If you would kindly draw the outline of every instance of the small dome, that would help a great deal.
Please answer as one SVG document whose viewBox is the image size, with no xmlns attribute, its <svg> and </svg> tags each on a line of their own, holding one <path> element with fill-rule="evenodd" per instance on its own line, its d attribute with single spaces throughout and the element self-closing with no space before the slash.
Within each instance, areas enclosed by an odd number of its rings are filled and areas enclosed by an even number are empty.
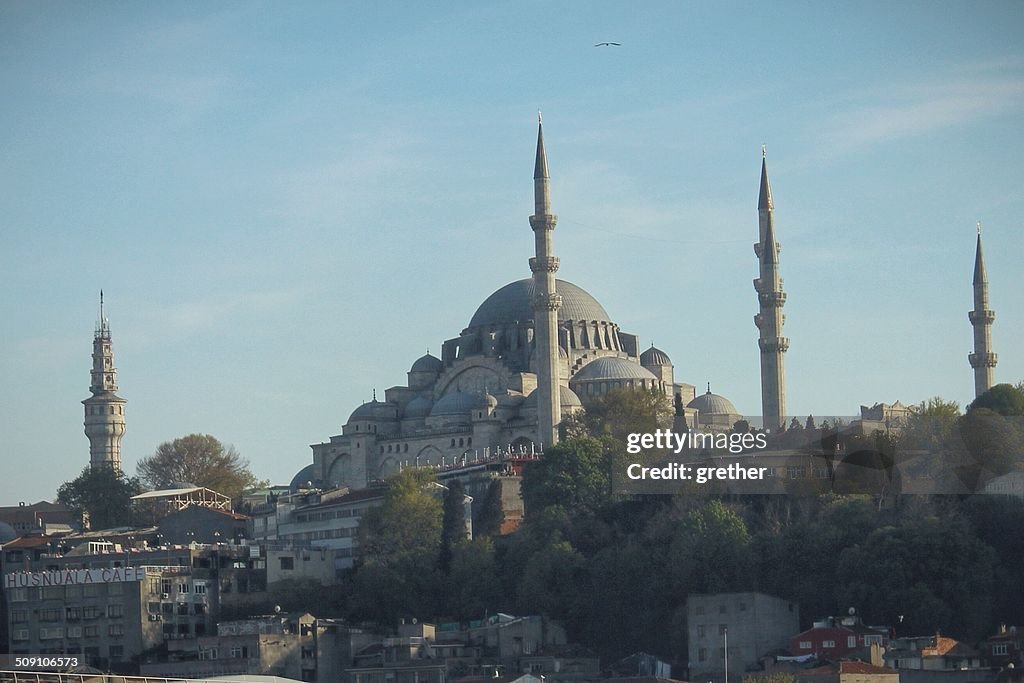
<svg viewBox="0 0 1024 683">
<path fill-rule="evenodd" d="M 348 422 L 352 422 L 356 420 L 368 420 L 387 419 L 392 417 L 390 409 L 394 406 L 385 402 L 374 400 L 369 402 L 364 403 L 354 410 L 350 416 Z"/>
<path fill-rule="evenodd" d="M 423 397 L 415 397 L 405 405 L 403 413 L 403 418 L 421 418 L 429 415 L 433 407 L 433 403 L 430 399 Z"/>
<path fill-rule="evenodd" d="M 639 358 L 641 365 L 645 367 L 652 367 L 657 366 L 672 365 L 672 362 L 666 353 L 652 345 L 651 347 L 642 353 Z"/>
<path fill-rule="evenodd" d="M 415 373 L 420 372 L 438 374 L 443 368 L 443 363 L 439 358 L 432 356 L 429 352 L 415 361 L 411 367 L 410 371 Z"/>
<path fill-rule="evenodd" d="M 560 405 L 563 409 L 570 408 L 578 408 L 583 406 L 578 396 L 569 388 L 563 385 L 559 385 L 559 393 Z M 537 389 L 531 392 L 522 405 L 522 409 L 536 409 L 539 398 Z"/>
<path fill-rule="evenodd" d="M 315 474 L 316 472 L 315 465 L 311 464 L 304 467 L 297 472 L 292 479 L 289 485 L 289 490 L 293 492 L 306 487 L 310 483 L 316 486 L 320 483 Z"/>
<path fill-rule="evenodd" d="M 689 408 L 697 409 L 702 415 L 736 415 L 738 412 L 733 404 L 729 400 L 722 396 L 713 393 L 709 390 L 708 392 L 695 398 L 686 405 Z"/>
<path fill-rule="evenodd" d="M 430 413 L 431 416 L 461 415 L 466 414 L 481 406 L 481 395 L 468 393 L 460 391 L 453 391 L 440 399 L 435 403 Z"/>
<path fill-rule="evenodd" d="M 590 362 L 578 371 L 572 378 L 573 382 L 596 380 L 626 380 L 630 379 L 649 380 L 658 380 L 653 374 L 636 362 L 616 357 L 603 357 Z"/>
</svg>

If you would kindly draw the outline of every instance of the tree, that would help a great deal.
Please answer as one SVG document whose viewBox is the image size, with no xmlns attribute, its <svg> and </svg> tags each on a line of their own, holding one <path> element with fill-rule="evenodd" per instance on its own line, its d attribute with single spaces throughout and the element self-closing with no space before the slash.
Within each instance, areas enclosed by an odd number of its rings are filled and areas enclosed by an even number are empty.
<svg viewBox="0 0 1024 683">
<path fill-rule="evenodd" d="M 454 549 L 459 545 L 466 542 L 465 497 L 464 487 L 460 481 L 456 479 L 450 482 L 444 496 L 439 563 L 442 573 L 448 574 Z"/>
<path fill-rule="evenodd" d="M 502 483 L 496 479 L 489 484 L 474 525 L 474 537 L 492 537 L 500 535 L 504 517 L 501 497 L 502 493 Z"/>
<path fill-rule="evenodd" d="M 969 413 L 981 408 L 986 408 L 1002 416 L 1024 416 L 1024 390 L 1009 384 L 1004 383 L 996 385 L 976 398 L 968 407 Z"/>
<path fill-rule="evenodd" d="M 77 514 L 81 514 L 91 529 L 105 529 L 122 526 L 130 526 L 132 522 L 132 496 L 142 493 L 143 489 L 137 478 L 130 479 L 119 470 L 108 466 L 85 467 L 78 478 L 61 485 L 57 493 L 57 502 L 73 509 Z"/>
<path fill-rule="evenodd" d="M 367 511 L 362 518 L 358 532 L 360 556 L 353 580 L 353 609 L 357 617 L 374 620 L 383 625 L 393 624 L 400 616 L 426 616 L 436 612 L 440 578 L 437 570 L 441 540 L 442 505 L 435 493 L 437 487 L 432 472 L 411 467 L 392 477 L 382 505 Z"/>
<path fill-rule="evenodd" d="M 208 488 L 234 499 L 245 490 L 255 485 L 257 480 L 249 468 L 249 463 L 230 445 L 226 446 L 211 435 L 192 434 L 159 445 L 153 455 L 141 459 L 137 466 L 138 474 L 143 483 L 155 489 L 167 488 L 173 484 L 183 482 Z"/>
<path fill-rule="evenodd" d="M 528 515 L 535 514 L 548 506 L 559 505 L 575 512 L 594 510 L 609 497 L 611 463 L 609 450 L 602 441 L 591 437 L 583 437 L 568 440 L 546 450 L 542 458 L 527 465 L 524 469 L 521 490 L 525 508 Z"/>
<path fill-rule="evenodd" d="M 583 415 L 582 421 L 591 435 L 597 437 L 608 435 L 625 444 L 630 433 L 649 433 L 666 426 L 666 422 L 673 412 L 671 402 L 662 392 L 633 389 L 620 389 L 611 391 L 592 400 Z"/>
</svg>

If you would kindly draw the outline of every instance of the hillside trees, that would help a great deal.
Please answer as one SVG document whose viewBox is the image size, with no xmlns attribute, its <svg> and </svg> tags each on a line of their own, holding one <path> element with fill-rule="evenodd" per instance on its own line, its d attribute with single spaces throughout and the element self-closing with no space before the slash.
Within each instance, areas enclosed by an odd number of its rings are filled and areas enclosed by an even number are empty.
<svg viewBox="0 0 1024 683">
<path fill-rule="evenodd" d="M 133 523 L 132 504 L 131 497 L 142 492 L 143 488 L 137 479 L 128 477 L 121 471 L 109 466 L 86 467 L 77 478 L 61 485 L 57 493 L 57 502 L 71 508 L 78 514 L 82 515 L 91 529 L 105 529 L 122 526 L 129 526 Z"/>
</svg>

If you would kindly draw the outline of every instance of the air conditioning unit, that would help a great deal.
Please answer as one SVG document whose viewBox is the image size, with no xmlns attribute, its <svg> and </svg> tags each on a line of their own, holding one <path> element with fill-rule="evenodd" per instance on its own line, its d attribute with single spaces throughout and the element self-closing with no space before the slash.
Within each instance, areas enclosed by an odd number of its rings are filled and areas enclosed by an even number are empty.
<svg viewBox="0 0 1024 683">
<path fill-rule="evenodd" d="M 159 620 L 159 615 L 154 614 L 150 614 L 152 615 L 149 615 L 149 621 L 154 622 Z"/>
<path fill-rule="evenodd" d="M 164 599 L 168 599 L 170 598 L 170 594 L 165 592 L 166 593 L 161 593 L 161 598 Z"/>
</svg>

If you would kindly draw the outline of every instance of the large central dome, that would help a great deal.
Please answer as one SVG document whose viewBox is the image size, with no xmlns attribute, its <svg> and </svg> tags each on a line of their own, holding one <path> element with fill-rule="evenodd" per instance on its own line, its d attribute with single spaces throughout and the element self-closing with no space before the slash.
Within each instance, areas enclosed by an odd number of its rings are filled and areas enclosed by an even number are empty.
<svg viewBox="0 0 1024 683">
<path fill-rule="evenodd" d="M 501 326 L 534 319 L 533 303 L 534 290 L 534 282 L 531 277 L 510 283 L 491 294 L 480 306 L 472 317 L 469 327 Z M 562 298 L 562 305 L 558 311 L 558 320 L 610 321 L 608 314 L 598 301 L 583 289 L 569 282 L 562 280 L 556 280 L 556 293 Z"/>
</svg>

